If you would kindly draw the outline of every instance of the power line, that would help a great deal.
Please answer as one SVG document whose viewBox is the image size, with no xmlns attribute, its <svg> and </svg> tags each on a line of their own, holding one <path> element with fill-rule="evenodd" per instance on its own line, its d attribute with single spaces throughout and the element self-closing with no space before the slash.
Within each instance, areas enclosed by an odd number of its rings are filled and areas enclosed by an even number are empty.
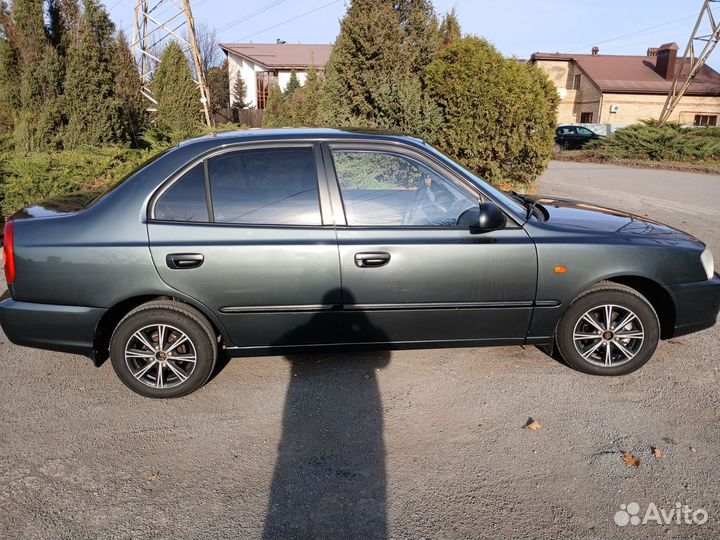
<svg viewBox="0 0 720 540">
<path fill-rule="evenodd" d="M 241 41 L 245 41 L 253 37 L 284 25 L 297 20 L 311 14 L 338 3 L 343 0 L 333 0 L 333 1 L 306 12 L 259 31 L 244 37 L 239 40 Z"/>
<path fill-rule="evenodd" d="M 250 13 L 223 26 L 217 30 L 218 33 L 222 32 L 237 25 L 250 19 L 286 1 L 287 0 L 274 0 L 273 2 Z"/>
<path fill-rule="evenodd" d="M 592 43 L 586 45 L 565 49 L 562 50 L 565 52 L 573 52 L 579 50 L 585 49 L 591 46 L 598 45 L 619 40 L 624 38 L 631 37 L 666 26 L 682 21 L 688 20 L 697 17 L 696 13 L 691 15 L 669 21 L 643 29 L 642 29 L 618 36 L 601 41 Z"/>
</svg>

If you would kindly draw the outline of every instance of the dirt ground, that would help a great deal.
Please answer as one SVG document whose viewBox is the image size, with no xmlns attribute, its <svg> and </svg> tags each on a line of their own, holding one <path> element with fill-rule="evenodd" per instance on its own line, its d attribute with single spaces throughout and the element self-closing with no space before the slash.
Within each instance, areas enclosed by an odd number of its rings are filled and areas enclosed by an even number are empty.
<svg viewBox="0 0 720 540">
<path fill-rule="evenodd" d="M 117 381 L 109 362 L 97 369 L 85 358 L 14 347 L 0 333 L 0 537 L 47 538 L 419 538 L 720 538 L 720 326 L 711 330 L 662 343 L 655 357 L 639 372 L 620 378 L 591 377 L 573 371 L 533 348 L 447 349 L 385 353 L 234 359 L 203 389 L 184 399 L 163 402 L 138 398 Z M 706 240 L 720 259 L 720 176 L 628 169 L 602 165 L 553 162 L 540 184 L 540 193 L 578 198 L 633 211 L 676 225 Z M 668 513 L 679 503 L 707 513 L 706 523 L 616 525 L 632 517 L 620 510 L 638 510 L 641 519 L 651 503 Z M 627 467 L 622 458 L 629 451 L 642 461 L 638 468 Z M 531 416 L 543 426 L 535 431 L 521 428 Z M 662 459 L 653 456 L 654 447 L 665 453 Z"/>
</svg>

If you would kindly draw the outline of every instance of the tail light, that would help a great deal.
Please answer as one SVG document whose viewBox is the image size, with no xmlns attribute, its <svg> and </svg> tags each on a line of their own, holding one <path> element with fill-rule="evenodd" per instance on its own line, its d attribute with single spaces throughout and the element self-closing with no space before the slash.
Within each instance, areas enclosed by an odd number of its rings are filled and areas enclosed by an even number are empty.
<svg viewBox="0 0 720 540">
<path fill-rule="evenodd" d="M 12 285 L 15 279 L 16 271 L 15 264 L 14 241 L 14 222 L 10 221 L 5 224 L 4 233 L 4 243 L 3 247 L 5 276 L 7 285 Z"/>
</svg>

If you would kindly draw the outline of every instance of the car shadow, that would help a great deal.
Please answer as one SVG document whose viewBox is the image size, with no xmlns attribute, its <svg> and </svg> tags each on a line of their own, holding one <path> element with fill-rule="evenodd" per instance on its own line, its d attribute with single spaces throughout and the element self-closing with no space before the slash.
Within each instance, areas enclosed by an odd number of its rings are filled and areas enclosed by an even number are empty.
<svg viewBox="0 0 720 540">
<path fill-rule="evenodd" d="M 387 537 L 386 495 L 387 482 L 383 428 L 383 409 L 376 375 L 378 370 L 388 365 L 391 354 L 388 350 L 367 353 L 309 354 L 289 355 L 285 357 L 291 366 L 283 413 L 282 430 L 262 538 L 271 539 L 330 538 L 335 539 L 356 538 L 371 539 Z M 299 343 L 303 334 L 314 332 L 328 320 L 314 316 L 310 321 L 287 334 L 280 340 L 282 344 Z M 365 317 L 357 321 L 359 330 L 373 336 L 384 334 Z M 343 303 L 354 303 L 347 291 L 343 291 Z"/>
</svg>

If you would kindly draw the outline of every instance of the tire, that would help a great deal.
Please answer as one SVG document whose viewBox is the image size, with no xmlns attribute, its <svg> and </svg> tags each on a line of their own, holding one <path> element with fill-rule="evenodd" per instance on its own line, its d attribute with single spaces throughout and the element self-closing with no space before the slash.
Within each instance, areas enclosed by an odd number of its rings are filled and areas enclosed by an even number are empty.
<svg viewBox="0 0 720 540">
<path fill-rule="evenodd" d="M 572 367 L 587 374 L 614 376 L 628 374 L 640 368 L 653 356 L 660 338 L 660 323 L 656 312 L 647 299 L 631 288 L 618 284 L 606 282 L 592 287 L 576 298 L 560 320 L 556 337 L 556 343 L 561 356 Z M 610 325 L 605 321 L 610 313 Z"/>
<path fill-rule="evenodd" d="M 555 153 L 559 153 L 566 149 L 565 148 L 564 146 L 558 143 L 555 143 L 553 147 L 553 152 Z"/>
<path fill-rule="evenodd" d="M 189 306 L 176 301 L 158 300 L 141 305 L 126 315 L 116 327 L 110 342 L 111 363 L 117 375 L 124 384 L 136 393 L 149 398 L 175 398 L 187 395 L 204 385 L 212 373 L 217 359 L 218 347 L 217 337 L 210 324 L 201 313 Z M 157 347 L 161 329 L 163 333 L 163 348 Z"/>
</svg>

